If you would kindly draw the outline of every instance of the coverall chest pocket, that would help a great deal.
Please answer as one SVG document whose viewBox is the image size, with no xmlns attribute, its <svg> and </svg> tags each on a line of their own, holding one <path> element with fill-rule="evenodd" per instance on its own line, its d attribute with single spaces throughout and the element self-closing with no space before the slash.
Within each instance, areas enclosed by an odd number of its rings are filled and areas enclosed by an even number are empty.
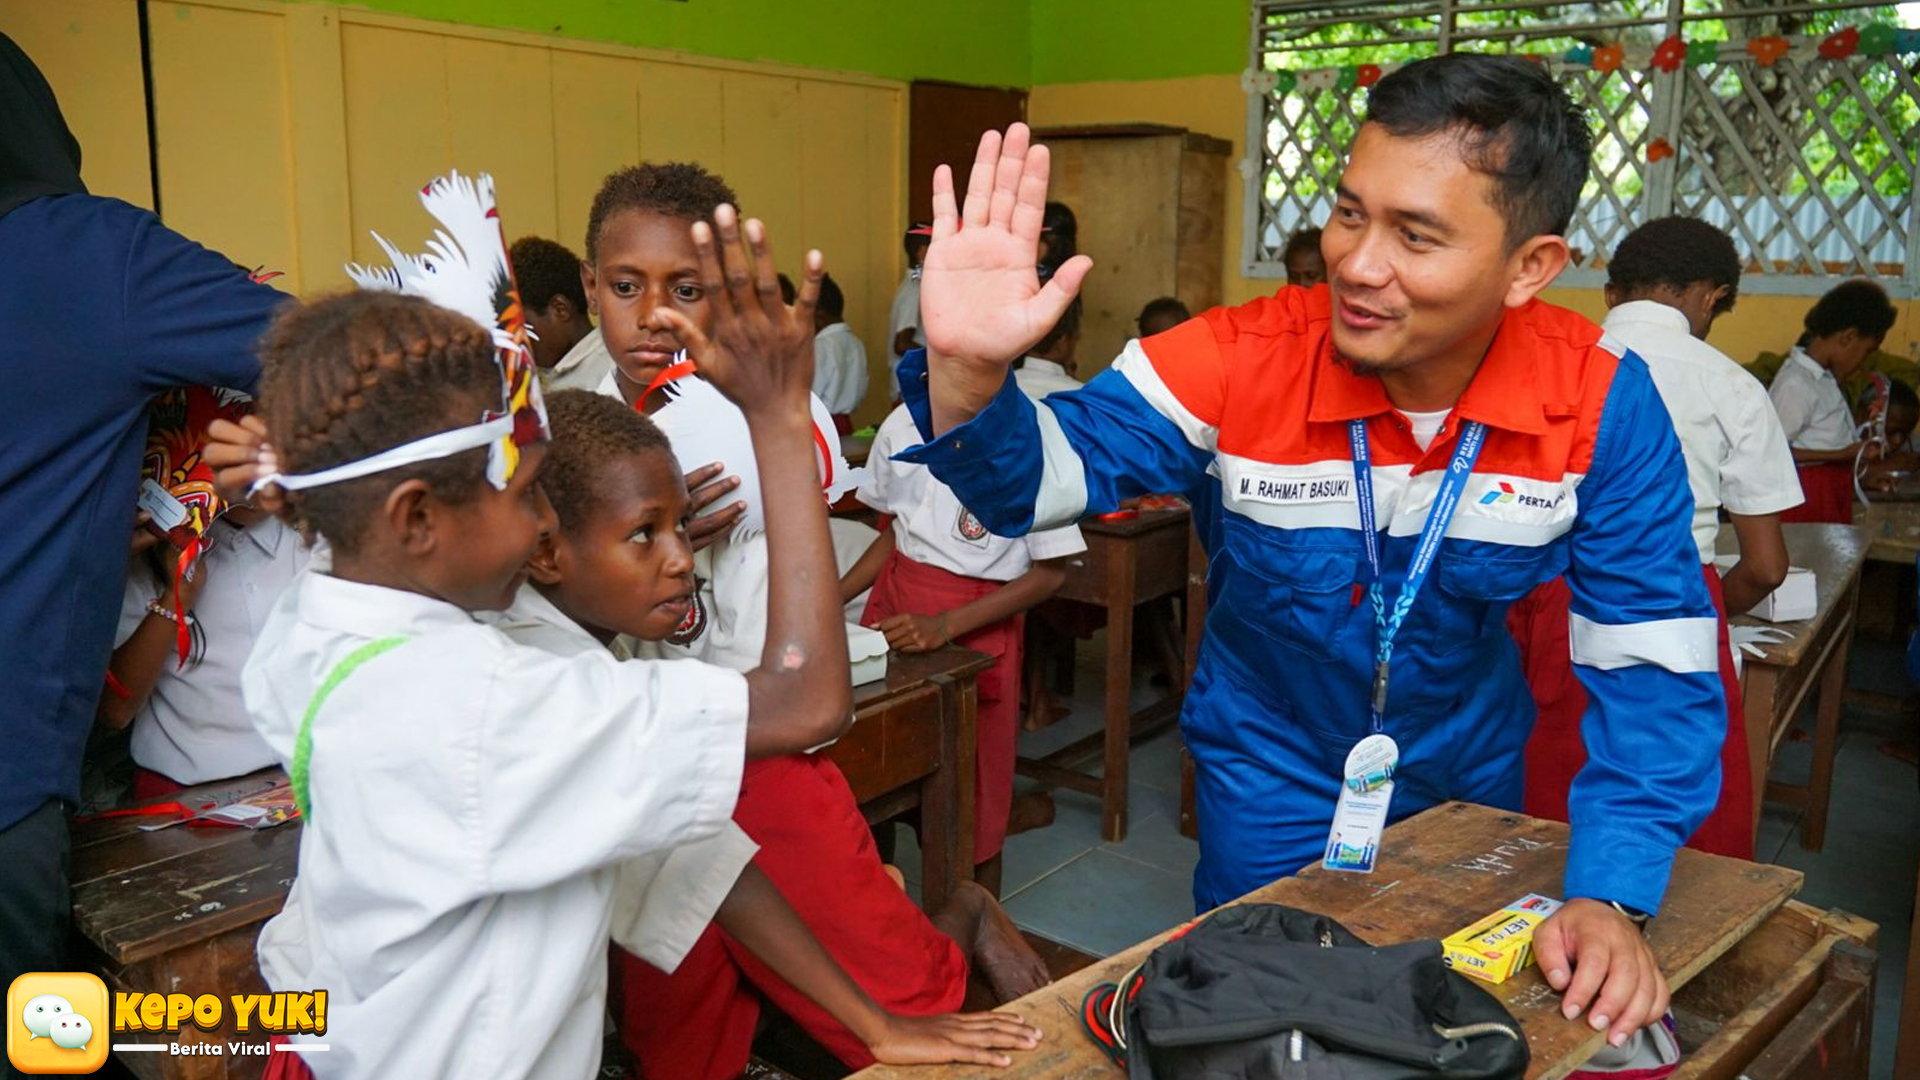
<svg viewBox="0 0 1920 1080">
<path fill-rule="evenodd" d="M 1491 558 L 1442 553 L 1435 577 L 1439 594 L 1428 611 L 1433 628 L 1430 649 L 1436 655 L 1452 654 L 1481 643 L 1488 634 L 1506 634 L 1505 618 L 1508 607 L 1542 580 L 1541 559 L 1531 557 Z M 1423 599 L 1416 607 L 1428 607 Z"/>
<path fill-rule="evenodd" d="M 1246 630 L 1283 644 L 1314 659 L 1328 660 L 1340 654 L 1340 640 L 1355 615 L 1353 586 L 1356 579 L 1354 558 L 1351 552 L 1322 549 L 1240 550 L 1233 552 L 1231 578 L 1222 582 L 1218 607 L 1225 609 L 1222 630 L 1231 635 Z"/>
</svg>

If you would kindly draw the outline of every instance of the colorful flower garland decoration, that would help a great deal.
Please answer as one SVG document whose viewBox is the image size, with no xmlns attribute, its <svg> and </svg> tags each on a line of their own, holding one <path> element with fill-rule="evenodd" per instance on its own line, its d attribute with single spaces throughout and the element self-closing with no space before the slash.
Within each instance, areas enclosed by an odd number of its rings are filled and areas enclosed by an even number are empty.
<svg viewBox="0 0 1920 1080">
<path fill-rule="evenodd" d="M 1711 40 L 1686 40 L 1676 33 L 1652 48 L 1617 43 L 1598 46 L 1578 45 L 1558 55 L 1516 54 L 1526 59 L 1552 66 L 1588 69 L 1605 76 L 1615 71 L 1641 69 L 1672 73 L 1684 66 L 1699 67 L 1719 63 L 1723 54 L 1734 56 L 1744 53 L 1762 67 L 1770 67 L 1785 57 L 1843 60 L 1856 56 L 1893 57 L 1920 52 L 1920 30 L 1908 30 L 1878 22 L 1862 27 L 1847 27 L 1820 37 L 1764 36 L 1740 43 Z M 1263 73 L 1257 88 L 1284 96 L 1298 90 L 1310 92 L 1333 90 L 1344 92 L 1368 88 L 1403 64 L 1387 62 L 1295 71 L 1277 70 Z M 1669 146 L 1664 157 L 1674 152 Z"/>
</svg>

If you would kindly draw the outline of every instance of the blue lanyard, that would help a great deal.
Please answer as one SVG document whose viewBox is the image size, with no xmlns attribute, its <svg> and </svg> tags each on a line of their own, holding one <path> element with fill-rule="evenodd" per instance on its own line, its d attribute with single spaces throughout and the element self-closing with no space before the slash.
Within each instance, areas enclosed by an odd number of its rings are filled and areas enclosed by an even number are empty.
<svg viewBox="0 0 1920 1080">
<path fill-rule="evenodd" d="M 1371 573 L 1369 592 L 1376 620 L 1376 663 L 1370 703 L 1371 732 L 1382 732 L 1387 701 L 1389 665 L 1396 636 L 1434 563 L 1441 544 L 1484 443 L 1485 425 L 1476 421 L 1465 422 L 1460 428 L 1457 446 L 1418 541 L 1403 584 L 1389 615 L 1385 602 L 1367 433 L 1365 419 L 1350 420 L 1350 435 L 1361 530 Z"/>
</svg>

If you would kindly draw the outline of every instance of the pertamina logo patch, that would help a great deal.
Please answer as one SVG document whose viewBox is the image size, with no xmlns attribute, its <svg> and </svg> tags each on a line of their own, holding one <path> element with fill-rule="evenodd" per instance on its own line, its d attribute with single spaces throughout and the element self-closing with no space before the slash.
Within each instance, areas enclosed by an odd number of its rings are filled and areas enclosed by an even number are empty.
<svg viewBox="0 0 1920 1080">
<path fill-rule="evenodd" d="M 1517 505 L 1537 509 L 1554 509 L 1564 498 L 1564 492 L 1551 499 L 1536 496 L 1517 491 L 1512 484 L 1505 481 L 1497 481 L 1497 490 L 1488 490 L 1477 502 L 1482 506 L 1500 506 Z"/>
</svg>

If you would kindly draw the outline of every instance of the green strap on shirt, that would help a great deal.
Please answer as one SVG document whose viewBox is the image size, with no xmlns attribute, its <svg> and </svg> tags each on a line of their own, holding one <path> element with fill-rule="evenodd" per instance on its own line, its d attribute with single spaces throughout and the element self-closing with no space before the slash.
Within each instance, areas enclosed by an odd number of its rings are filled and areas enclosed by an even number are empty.
<svg viewBox="0 0 1920 1080">
<path fill-rule="evenodd" d="M 288 776 L 301 818 L 306 821 L 312 817 L 309 791 L 309 772 L 312 749 L 312 727 L 314 719 L 334 690 L 359 667 L 407 641 L 407 637 L 395 636 L 372 641 L 353 651 L 332 669 L 309 703 L 297 734 Z"/>
</svg>

